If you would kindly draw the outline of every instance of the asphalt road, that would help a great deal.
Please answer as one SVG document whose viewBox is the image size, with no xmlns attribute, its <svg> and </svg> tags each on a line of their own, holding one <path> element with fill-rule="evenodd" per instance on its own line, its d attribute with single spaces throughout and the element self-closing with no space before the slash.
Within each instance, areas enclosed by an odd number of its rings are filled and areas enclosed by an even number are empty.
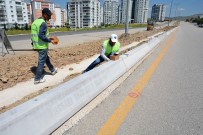
<svg viewBox="0 0 203 135">
<path fill-rule="evenodd" d="M 124 33 L 124 29 L 102 29 L 100 30 L 96 30 L 80 31 L 74 31 L 62 32 L 58 32 L 50 33 L 50 35 L 56 35 L 60 37 L 61 36 L 70 35 L 85 34 L 91 33 L 106 32 L 113 31 L 122 30 Z M 21 35 L 14 35 L 8 36 L 9 40 L 12 41 L 26 40 L 30 40 L 31 36 L 31 34 L 23 34 Z M 139 27 L 138 29 L 140 29 Z"/>
<path fill-rule="evenodd" d="M 120 126 L 118 123 L 110 122 L 115 129 L 117 124 L 116 135 L 203 135 L 203 66 L 203 37 L 202 39 L 203 29 L 188 23 L 183 22 L 178 29 L 174 39 L 171 39 L 171 35 L 161 43 L 159 47 L 120 85 L 112 94 L 86 116 L 76 125 L 72 128 L 64 133 L 64 135 L 96 135 L 110 117 L 115 114 L 114 112 L 127 96 L 147 70 L 151 68 L 150 66 L 159 55 L 165 46 L 169 44 L 169 49 L 164 53 L 164 56 L 161 61 L 150 76 L 148 74 L 149 79 L 142 92 L 133 106 L 129 111 L 123 121 L 121 121 Z M 125 107 L 129 105 L 126 104 L 120 108 L 123 108 L 122 113 L 115 117 L 115 119 L 120 119 L 120 118 L 126 110 Z M 102 134 L 109 135 L 108 130 Z M 167 42 L 172 41 L 171 44 Z M 114 130 L 113 128 L 109 130 Z"/>
<path fill-rule="evenodd" d="M 60 37 L 61 36 L 72 35 L 83 34 L 87 34 L 102 32 L 108 33 L 113 31 L 117 32 L 115 31 L 122 31 L 124 34 L 125 30 L 124 32 L 125 29 L 123 28 L 121 29 L 106 29 L 96 30 L 80 31 L 76 31 L 60 32 L 55 32 L 50 34 L 52 35 L 56 35 Z M 8 36 L 8 37 L 11 42 L 13 41 L 26 40 L 30 40 L 31 36 L 31 34 L 25 34 L 21 35 L 16 35 Z M 168 22 L 165 22 L 161 23 L 157 23 L 156 27 L 166 26 L 166 23 Z M 142 30 L 146 30 L 146 28 L 129 28 L 129 32 L 130 31 L 133 29 L 137 29 L 138 31 Z"/>
</svg>

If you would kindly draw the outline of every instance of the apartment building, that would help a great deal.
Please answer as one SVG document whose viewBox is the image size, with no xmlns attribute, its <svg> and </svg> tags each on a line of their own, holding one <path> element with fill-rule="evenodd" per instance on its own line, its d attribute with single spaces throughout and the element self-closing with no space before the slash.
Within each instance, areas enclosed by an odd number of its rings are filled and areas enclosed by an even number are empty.
<svg viewBox="0 0 203 135">
<path fill-rule="evenodd" d="M 119 24 L 122 23 L 121 17 L 122 13 L 121 5 L 119 5 L 118 8 L 118 22 Z"/>
<path fill-rule="evenodd" d="M 65 9 L 61 9 L 61 24 L 62 26 L 66 26 L 67 24 L 67 10 Z"/>
<path fill-rule="evenodd" d="M 105 0 L 104 3 L 104 8 L 103 6 L 104 13 L 103 11 L 104 15 L 103 13 L 104 19 L 104 24 L 114 24 L 118 23 L 118 0 Z"/>
<path fill-rule="evenodd" d="M 127 2 L 128 0 L 121 0 L 121 23 L 126 23 L 126 16 L 128 12 L 129 23 L 128 21 L 129 24 L 131 21 L 132 8 L 133 0 L 129 0 L 129 10 L 127 12 Z"/>
<path fill-rule="evenodd" d="M 85 28 L 90 27 L 88 28 L 96 27 L 101 25 L 101 21 L 100 2 L 99 0 L 69 0 L 68 4 L 67 2 L 67 7 L 69 19 L 69 21 L 68 21 L 71 28 Z"/>
<path fill-rule="evenodd" d="M 53 24 L 57 27 L 61 27 L 62 25 L 62 21 L 61 23 L 62 18 L 61 14 L 62 10 L 61 12 L 61 7 L 59 5 L 55 5 L 55 16 L 56 14 L 55 24 Z"/>
<path fill-rule="evenodd" d="M 28 19 L 28 23 L 30 26 L 33 21 L 32 12 L 32 8 L 30 3 L 27 3 L 27 7 Z"/>
<path fill-rule="evenodd" d="M 103 8 L 104 10 L 103 6 L 100 6 L 100 20 L 101 24 L 104 24 L 104 11 Z"/>
<path fill-rule="evenodd" d="M 26 1 L 24 0 L 0 0 L 0 28 L 7 28 L 9 29 L 15 27 L 16 25 L 21 28 L 25 27 L 25 26 L 28 22 L 28 17 Z"/>
<path fill-rule="evenodd" d="M 149 6 L 149 0 L 133 0 L 132 19 L 134 23 L 147 23 L 148 14 Z"/>
<path fill-rule="evenodd" d="M 151 19 L 153 19 L 155 21 L 164 21 L 165 20 L 166 6 L 162 4 L 155 4 L 152 6 Z"/>
<path fill-rule="evenodd" d="M 48 26 L 52 27 L 56 25 L 55 22 L 56 24 L 56 17 L 55 8 L 55 4 L 50 0 L 32 0 L 31 2 L 32 10 L 32 14 L 33 20 L 34 20 L 42 16 L 42 10 L 45 8 L 51 9 L 50 10 L 52 13 L 51 19 L 50 19 L 48 23 L 47 21 Z"/>
</svg>

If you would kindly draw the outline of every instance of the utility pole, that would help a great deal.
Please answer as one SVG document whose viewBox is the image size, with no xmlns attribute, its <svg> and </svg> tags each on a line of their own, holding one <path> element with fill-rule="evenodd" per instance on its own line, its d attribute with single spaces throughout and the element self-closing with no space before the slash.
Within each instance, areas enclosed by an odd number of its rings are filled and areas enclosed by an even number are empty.
<svg viewBox="0 0 203 135">
<path fill-rule="evenodd" d="M 171 0 L 170 10 L 169 14 L 169 18 L 170 19 L 171 13 L 173 0 Z M 170 20 L 169 21 L 168 19 L 168 27 L 169 25 Z"/>
<path fill-rule="evenodd" d="M 31 19 L 31 23 L 35 21 L 33 20 L 37 19 L 35 18 L 35 14 L 34 7 L 33 7 L 35 3 L 34 1 L 30 0 L 31 10 L 30 15 Z M 32 16 L 31 14 L 32 11 Z"/>
<path fill-rule="evenodd" d="M 76 1 L 75 3 L 75 32 L 76 30 Z"/>
<path fill-rule="evenodd" d="M 126 19 L 125 30 L 125 34 L 129 33 L 128 32 L 128 28 L 129 18 L 129 0 L 127 0 L 127 4 L 126 13 Z"/>
</svg>

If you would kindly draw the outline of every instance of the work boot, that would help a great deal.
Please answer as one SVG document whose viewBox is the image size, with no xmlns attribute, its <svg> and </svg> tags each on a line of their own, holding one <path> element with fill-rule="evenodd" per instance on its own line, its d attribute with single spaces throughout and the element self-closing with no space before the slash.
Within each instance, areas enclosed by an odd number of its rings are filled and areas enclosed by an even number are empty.
<svg viewBox="0 0 203 135">
<path fill-rule="evenodd" d="M 55 67 L 53 72 L 50 73 L 53 75 L 55 75 L 57 73 L 58 69 L 56 68 Z"/>
<path fill-rule="evenodd" d="M 36 80 L 35 79 L 34 84 L 37 84 L 42 83 L 46 81 L 44 78 L 39 79 L 41 80 Z"/>
</svg>

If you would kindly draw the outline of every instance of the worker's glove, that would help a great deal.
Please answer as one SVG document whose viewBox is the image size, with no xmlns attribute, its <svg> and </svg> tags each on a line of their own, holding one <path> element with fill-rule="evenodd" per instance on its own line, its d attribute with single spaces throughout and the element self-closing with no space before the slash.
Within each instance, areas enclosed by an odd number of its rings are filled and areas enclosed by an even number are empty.
<svg viewBox="0 0 203 135">
<path fill-rule="evenodd" d="M 52 44 L 55 45 L 57 45 L 59 41 L 59 40 L 56 36 L 52 36 L 50 39 Z"/>
</svg>

